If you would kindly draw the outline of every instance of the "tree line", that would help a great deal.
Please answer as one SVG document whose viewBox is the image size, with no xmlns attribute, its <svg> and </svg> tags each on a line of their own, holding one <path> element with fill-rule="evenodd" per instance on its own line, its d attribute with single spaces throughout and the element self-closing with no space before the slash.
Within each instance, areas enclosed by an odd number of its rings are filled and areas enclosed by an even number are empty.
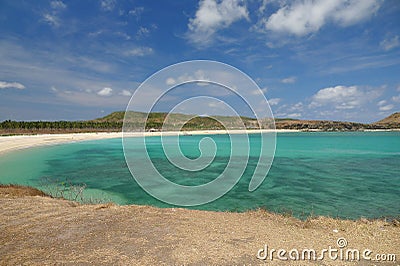
<svg viewBox="0 0 400 266">
<path fill-rule="evenodd" d="M 100 122 L 94 121 L 17 121 L 7 120 L 0 123 L 0 129 L 7 130 L 16 130 L 20 129 L 29 130 L 37 130 L 46 129 L 50 130 L 55 129 L 111 129 L 116 129 L 121 130 L 123 124 L 122 122 L 104 121 Z"/>
</svg>

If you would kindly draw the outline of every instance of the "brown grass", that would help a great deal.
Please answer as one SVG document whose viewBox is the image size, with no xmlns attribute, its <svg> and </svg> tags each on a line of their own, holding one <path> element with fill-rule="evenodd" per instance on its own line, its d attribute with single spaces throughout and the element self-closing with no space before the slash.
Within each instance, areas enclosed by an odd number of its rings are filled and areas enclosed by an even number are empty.
<svg viewBox="0 0 400 266">
<path fill-rule="evenodd" d="M 49 196 L 42 191 L 32 187 L 23 186 L 14 184 L 10 184 L 6 185 L 0 184 L 0 197 L 13 197 L 34 196 Z"/>
<path fill-rule="evenodd" d="M 262 264 L 275 265 L 399 265 L 395 263 L 378 264 L 367 261 L 354 262 L 334 261 L 327 259 L 318 262 L 298 261 L 262 261 L 256 258 L 257 251 L 267 244 L 269 248 L 289 250 L 293 248 L 301 249 L 310 248 L 320 250 L 329 246 L 336 247 L 336 240 L 340 237 L 346 238 L 349 248 L 370 249 L 375 253 L 393 253 L 400 257 L 400 227 L 383 220 L 370 220 L 362 219 L 358 221 L 342 220 L 324 217 L 312 217 L 304 222 L 293 217 L 271 213 L 264 210 L 257 210 L 240 213 L 203 211 L 174 208 L 165 209 L 146 206 L 119 206 L 112 204 L 90 205 L 73 203 L 69 201 L 36 195 L 37 191 L 28 187 L 24 193 L 23 188 L 18 186 L 2 186 L 0 197 L 0 265 L 88 265 L 258 265 Z M 5 193 L 8 188 L 11 192 Z"/>
</svg>

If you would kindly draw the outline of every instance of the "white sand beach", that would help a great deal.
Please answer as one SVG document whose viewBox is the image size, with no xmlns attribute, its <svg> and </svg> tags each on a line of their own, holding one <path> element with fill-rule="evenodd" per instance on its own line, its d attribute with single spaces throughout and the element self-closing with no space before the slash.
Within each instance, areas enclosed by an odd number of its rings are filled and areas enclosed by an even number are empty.
<svg viewBox="0 0 400 266">
<path fill-rule="evenodd" d="M 120 138 L 122 137 L 122 132 L 112 132 L 108 133 L 102 132 L 97 133 L 78 133 L 56 134 L 21 135 L 9 136 L 0 136 L 0 154 L 13 151 L 32 147 L 58 144 L 72 142 L 101 139 Z M 124 133 L 124 136 L 130 137 L 147 136 L 173 135 L 196 135 L 219 134 L 227 134 L 227 130 L 201 130 L 201 131 L 167 132 L 138 132 Z M 229 130 L 229 134 L 242 134 L 247 132 L 249 134 L 254 133 L 273 132 L 272 130 L 250 130 L 246 131 L 242 130 Z M 275 132 L 298 132 L 298 130 L 276 130 Z"/>
<path fill-rule="evenodd" d="M 101 139 L 114 138 L 118 138 L 122 136 L 121 132 L 116 132 L 114 133 L 82 133 L 60 134 L 54 134 L 32 135 L 24 135 L 8 136 L 4 136 L 0 137 L 0 154 L 16 150 L 28 148 L 37 146 L 50 145 L 72 142 L 90 140 Z"/>
</svg>

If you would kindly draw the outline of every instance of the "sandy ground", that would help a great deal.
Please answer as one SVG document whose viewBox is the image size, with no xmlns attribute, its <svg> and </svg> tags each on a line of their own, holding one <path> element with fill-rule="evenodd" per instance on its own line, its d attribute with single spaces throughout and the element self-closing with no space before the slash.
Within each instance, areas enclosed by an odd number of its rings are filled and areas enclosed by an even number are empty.
<svg viewBox="0 0 400 266">
<path fill-rule="evenodd" d="M 100 139 L 113 138 L 117 138 L 122 136 L 122 133 L 118 132 L 113 133 L 83 133 L 61 134 L 54 134 L 32 135 L 4 136 L 0 136 L 0 155 L 4 153 L 16 150 L 38 146 L 47 145 L 51 145 L 63 143 L 79 141 Z"/>
<path fill-rule="evenodd" d="M 362 220 L 358 221 L 337 220 L 329 218 L 318 218 L 301 221 L 294 218 L 270 213 L 261 210 L 242 213 L 200 211 L 174 208 L 163 209 L 145 206 L 117 206 L 112 204 L 94 205 L 82 205 L 69 201 L 40 196 L 40 192 L 31 189 L 25 192 L 20 188 L 0 187 L 0 265 L 230 265 L 399 265 L 400 255 L 400 227 L 392 222 Z M 395 254 L 397 261 L 381 263 L 362 259 L 358 261 L 331 260 L 327 254 L 324 259 L 316 261 L 305 260 L 295 261 L 280 261 L 275 251 L 272 262 L 268 256 L 266 260 L 257 259 L 257 253 L 266 246 L 270 249 L 297 250 L 301 253 L 305 249 L 315 249 L 319 258 L 322 249 L 337 249 L 345 252 L 349 249 L 358 249 L 362 253 L 366 248 L 372 251 L 370 257 L 375 258 L 376 254 Z M 347 247 L 340 249 L 337 245 L 338 238 L 346 238 Z M 262 251 L 259 256 L 265 256 Z"/>
<path fill-rule="evenodd" d="M 103 132 L 101 133 L 81 133 L 59 134 L 28 135 L 8 136 L 0 136 L 0 155 L 4 153 L 16 150 L 38 146 L 49 145 L 72 142 L 90 140 L 113 138 L 118 138 L 122 137 L 122 132 L 117 132 L 107 133 Z M 225 134 L 228 132 L 224 130 L 203 130 L 201 131 L 170 132 L 163 132 L 164 135 L 175 135 L 179 134 L 184 135 L 220 134 Z M 143 136 L 160 136 L 161 132 L 135 132 L 133 133 L 124 133 L 124 136 L 132 137 Z M 271 130 L 251 130 L 247 133 L 271 132 Z M 242 130 L 230 130 L 229 133 L 234 134 L 238 134 L 246 132 Z M 275 132 L 299 132 L 296 130 L 278 130 Z"/>
</svg>

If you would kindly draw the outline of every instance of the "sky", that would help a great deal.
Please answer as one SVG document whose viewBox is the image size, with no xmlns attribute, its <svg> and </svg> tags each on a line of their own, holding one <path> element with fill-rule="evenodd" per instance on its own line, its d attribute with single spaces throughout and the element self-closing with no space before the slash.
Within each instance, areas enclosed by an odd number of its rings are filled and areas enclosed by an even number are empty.
<svg viewBox="0 0 400 266">
<path fill-rule="evenodd" d="M 125 110 L 130 99 L 142 82 L 161 69 L 180 62 L 192 60 L 209 60 L 221 62 L 232 66 L 243 72 L 256 82 L 267 99 L 275 117 L 282 118 L 339 120 L 361 122 L 374 122 L 400 110 L 400 0 L 249 0 L 245 1 L 233 0 L 133 0 L 129 1 L 109 0 L 56 0 L 50 1 L 0 0 L 0 120 L 81 120 L 101 117 L 111 112 Z M 202 86 L 198 84 L 187 89 L 181 88 L 161 102 L 166 103 L 170 100 L 187 99 L 193 94 L 200 95 L 204 92 L 223 101 L 230 102 L 219 86 Z M 200 107 L 199 114 L 223 114 L 216 103 L 211 101 Z M 172 84 L 177 77 L 168 77 L 164 84 Z M 166 111 L 167 105 L 159 104 L 159 111 Z M 242 103 L 231 101 L 234 107 Z"/>
</svg>

